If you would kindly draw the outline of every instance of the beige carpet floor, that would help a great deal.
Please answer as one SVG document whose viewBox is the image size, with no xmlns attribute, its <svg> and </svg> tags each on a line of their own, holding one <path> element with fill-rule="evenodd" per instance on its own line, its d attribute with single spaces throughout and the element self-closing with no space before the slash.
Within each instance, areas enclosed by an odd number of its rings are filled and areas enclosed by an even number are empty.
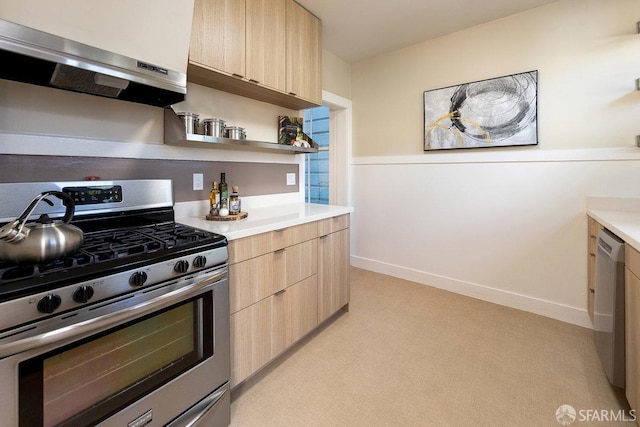
<svg viewBox="0 0 640 427">
<path fill-rule="evenodd" d="M 591 330 L 407 281 L 352 267 L 350 311 L 337 314 L 284 355 L 232 391 L 231 426 L 560 426 L 555 414 L 560 405 L 569 404 L 582 413 L 572 425 L 631 426 L 631 422 L 597 422 L 586 410 L 614 412 L 627 408 L 623 395 L 609 385 L 598 359 Z"/>
</svg>

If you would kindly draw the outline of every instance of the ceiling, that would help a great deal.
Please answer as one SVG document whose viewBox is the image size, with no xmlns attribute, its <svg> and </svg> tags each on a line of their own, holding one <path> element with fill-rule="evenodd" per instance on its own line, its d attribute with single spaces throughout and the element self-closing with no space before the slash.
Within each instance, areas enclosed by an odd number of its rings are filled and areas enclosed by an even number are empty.
<svg viewBox="0 0 640 427">
<path fill-rule="evenodd" d="M 558 0 L 374 0 L 295 0 L 323 21 L 323 48 L 333 53 L 345 61 L 352 63 L 373 56 L 392 51 L 424 41 L 551 3 Z"/>
</svg>

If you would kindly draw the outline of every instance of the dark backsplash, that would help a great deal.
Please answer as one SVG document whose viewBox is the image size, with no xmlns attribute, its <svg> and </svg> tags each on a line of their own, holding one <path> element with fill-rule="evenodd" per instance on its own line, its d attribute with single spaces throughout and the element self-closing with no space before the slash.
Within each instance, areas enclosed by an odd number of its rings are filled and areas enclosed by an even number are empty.
<svg viewBox="0 0 640 427">
<path fill-rule="evenodd" d="M 221 172 L 226 173 L 226 180 L 229 186 L 238 186 L 241 196 L 249 196 L 296 192 L 299 186 L 286 186 L 286 173 L 296 173 L 296 183 L 299 182 L 299 164 L 232 162 L 150 159 L 55 156 L 21 155 L 0 155 L 0 182 L 24 182 L 85 180 L 88 176 L 95 176 L 105 180 L 128 179 L 172 179 L 174 184 L 175 201 L 180 202 L 207 199 L 212 180 L 219 181 Z M 204 191 L 192 191 L 193 173 L 202 173 L 204 177 Z"/>
</svg>

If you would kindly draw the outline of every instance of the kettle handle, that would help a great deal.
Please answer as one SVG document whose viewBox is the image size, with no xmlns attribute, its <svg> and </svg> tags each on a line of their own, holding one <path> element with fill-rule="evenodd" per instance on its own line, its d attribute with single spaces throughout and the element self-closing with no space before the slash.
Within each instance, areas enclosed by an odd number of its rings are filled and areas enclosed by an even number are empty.
<svg viewBox="0 0 640 427">
<path fill-rule="evenodd" d="M 47 191 L 40 194 L 43 196 L 40 200 L 44 200 L 49 203 L 50 203 L 45 196 L 52 195 L 62 200 L 63 204 L 66 208 L 65 214 L 62 220 L 65 223 L 69 223 L 72 219 L 74 215 L 75 207 L 75 203 L 73 199 L 69 194 L 59 191 Z"/>
<path fill-rule="evenodd" d="M 29 205 L 16 220 L 22 224 L 26 223 L 27 219 L 31 216 L 37 205 L 43 200 L 51 206 L 54 204 L 45 197 L 52 195 L 57 197 L 62 200 L 66 210 L 63 218 L 63 222 L 68 223 L 70 222 L 74 215 L 75 203 L 71 196 L 63 192 L 51 190 L 43 192 L 34 198 Z"/>
</svg>

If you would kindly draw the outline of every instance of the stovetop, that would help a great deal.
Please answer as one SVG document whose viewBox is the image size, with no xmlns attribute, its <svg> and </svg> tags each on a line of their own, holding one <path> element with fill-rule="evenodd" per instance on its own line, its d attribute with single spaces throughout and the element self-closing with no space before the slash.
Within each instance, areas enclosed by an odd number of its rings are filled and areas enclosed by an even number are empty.
<svg viewBox="0 0 640 427">
<path fill-rule="evenodd" d="M 64 285 L 126 270 L 133 270 L 148 264 L 164 260 L 177 259 L 183 256 L 227 245 L 226 237 L 173 222 L 167 222 L 143 227 L 122 228 L 85 233 L 84 242 L 79 249 L 72 254 L 47 263 L 37 264 L 18 264 L 6 261 L 0 261 L 0 301 L 57 288 Z"/>
<path fill-rule="evenodd" d="M 76 215 L 71 223 L 84 232 L 84 243 L 73 253 L 47 263 L 35 264 L 0 261 L 0 302 L 39 293 L 125 271 L 133 271 L 164 261 L 173 262 L 185 257 L 193 258 L 195 254 L 217 248 L 226 247 L 227 241 L 224 236 L 176 223 L 174 218 L 171 182 L 165 180 L 151 181 L 138 181 L 42 183 L 0 184 L 0 199 L 9 201 L 8 193 L 15 195 L 19 188 L 30 194 L 29 198 L 37 191 L 53 189 L 68 192 L 76 199 Z M 50 207 L 41 202 L 41 210 L 51 210 L 60 212 L 61 206 Z M 117 197 L 111 197 L 113 187 L 117 189 Z M 188 270 L 193 271 L 197 266 L 190 265 Z M 177 269 L 172 276 L 181 274 Z M 0 207 L 0 216 L 2 216 L 4 208 Z M 14 207 L 11 214 L 17 216 Z"/>
</svg>

